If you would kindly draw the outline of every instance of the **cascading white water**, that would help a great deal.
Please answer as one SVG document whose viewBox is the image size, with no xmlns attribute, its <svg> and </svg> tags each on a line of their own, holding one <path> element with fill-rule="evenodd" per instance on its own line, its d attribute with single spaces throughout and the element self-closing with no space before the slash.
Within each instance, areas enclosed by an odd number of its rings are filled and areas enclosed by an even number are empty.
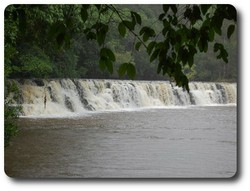
<svg viewBox="0 0 250 191">
<path fill-rule="evenodd" d="M 73 113 L 83 113 L 89 111 L 118 110 L 128 108 L 158 107 L 175 106 L 198 105 L 225 104 L 236 104 L 237 97 L 237 87 L 236 83 L 216 83 L 194 82 L 190 82 L 190 93 L 180 88 L 173 85 L 167 81 L 133 81 L 111 80 L 61 79 L 52 79 L 50 80 L 14 80 L 17 84 L 21 92 L 21 97 L 17 103 L 22 104 L 24 116 L 63 115 L 69 115 Z M 46 104 L 44 104 L 44 98 L 46 95 Z"/>
</svg>

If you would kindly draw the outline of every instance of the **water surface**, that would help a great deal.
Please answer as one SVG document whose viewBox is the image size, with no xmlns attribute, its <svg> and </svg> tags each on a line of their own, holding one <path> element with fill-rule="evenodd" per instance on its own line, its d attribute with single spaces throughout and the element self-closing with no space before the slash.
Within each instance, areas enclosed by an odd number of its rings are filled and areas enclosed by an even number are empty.
<svg viewBox="0 0 250 191">
<path fill-rule="evenodd" d="M 72 118 L 22 118 L 19 122 L 21 126 L 19 134 L 14 138 L 12 143 L 5 151 L 5 171 L 9 176 L 26 178 L 29 177 L 50 178 L 48 177 L 65 178 L 83 177 L 130 178 L 136 177 L 143 178 L 174 178 L 179 177 L 188 178 L 206 177 L 213 178 L 220 177 L 224 178 L 231 177 L 237 172 L 237 131 L 236 106 L 210 106 L 202 107 L 194 106 L 196 107 L 160 109 L 149 109 L 133 111 L 107 112 L 100 112 Z"/>
</svg>

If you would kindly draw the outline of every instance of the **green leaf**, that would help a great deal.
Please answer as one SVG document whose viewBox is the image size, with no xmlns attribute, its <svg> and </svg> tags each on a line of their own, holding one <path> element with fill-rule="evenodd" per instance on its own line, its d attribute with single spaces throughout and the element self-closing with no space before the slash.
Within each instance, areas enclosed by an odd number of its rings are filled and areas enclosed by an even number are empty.
<svg viewBox="0 0 250 191">
<path fill-rule="evenodd" d="M 132 16 L 133 20 L 137 21 L 135 22 L 138 23 L 140 26 L 142 22 L 141 17 L 139 14 L 133 11 L 131 11 L 131 18 Z"/>
<path fill-rule="evenodd" d="M 192 45 L 188 45 L 189 53 L 190 55 L 194 56 L 197 52 L 196 48 L 194 48 L 196 47 Z"/>
<path fill-rule="evenodd" d="M 150 37 L 155 37 L 156 33 L 155 32 L 152 28 L 149 28 L 149 31 Z"/>
<path fill-rule="evenodd" d="M 113 74 L 113 64 L 111 60 L 107 60 L 106 62 L 106 66 L 110 74 Z"/>
<path fill-rule="evenodd" d="M 146 26 L 141 29 L 139 34 L 141 35 L 145 33 L 147 33 L 147 35 L 151 37 L 155 36 L 155 31 L 151 28 Z"/>
<path fill-rule="evenodd" d="M 214 46 L 214 52 L 216 52 L 220 49 L 221 49 L 223 45 L 219 43 L 215 43 Z"/>
<path fill-rule="evenodd" d="M 221 28 L 215 26 L 214 29 L 215 32 L 219 35 L 221 35 L 222 34 L 221 29 Z"/>
<path fill-rule="evenodd" d="M 126 20 L 122 22 L 124 23 L 124 25 L 130 30 L 134 30 L 135 25 L 136 24 L 130 21 Z"/>
<path fill-rule="evenodd" d="M 227 19 L 232 20 L 234 20 L 236 23 L 237 19 L 237 11 L 235 7 L 229 4 L 230 5 L 226 5 L 225 9 L 226 7 L 226 13 L 227 11 L 228 15 Z"/>
<path fill-rule="evenodd" d="M 114 53 L 109 49 L 107 49 L 107 53 L 109 58 L 110 58 L 111 61 L 115 62 L 116 59 Z"/>
<path fill-rule="evenodd" d="M 208 43 L 206 38 L 200 38 L 199 42 L 198 43 L 198 47 L 201 53 L 202 52 L 207 52 L 208 48 Z"/>
<path fill-rule="evenodd" d="M 197 52 L 196 48 L 194 46 L 190 45 L 188 47 L 189 50 L 187 58 L 188 56 L 188 60 L 187 61 L 190 68 L 193 66 L 194 62 L 194 56 Z"/>
<path fill-rule="evenodd" d="M 153 41 L 149 43 L 147 47 L 147 53 L 150 55 L 153 49 L 157 43 L 154 41 Z"/>
<path fill-rule="evenodd" d="M 183 49 L 182 56 L 182 61 L 184 67 L 188 62 L 189 54 L 187 50 L 188 49 Z"/>
<path fill-rule="evenodd" d="M 147 28 L 148 27 L 144 27 L 140 30 L 139 34 L 142 35 L 144 34 Z"/>
<path fill-rule="evenodd" d="M 187 76 L 183 74 L 181 77 L 182 87 L 188 91 L 189 92 L 190 91 L 189 87 L 188 80 Z"/>
<path fill-rule="evenodd" d="M 228 55 L 223 55 L 225 56 L 222 56 L 223 61 L 226 63 L 228 63 Z"/>
<path fill-rule="evenodd" d="M 118 70 L 118 73 L 120 77 L 124 76 L 127 71 L 127 65 L 129 64 L 126 63 L 122 63 L 124 64 L 121 64 Z"/>
<path fill-rule="evenodd" d="M 97 39 L 97 41 L 100 47 L 103 43 L 104 43 L 106 35 L 107 34 L 99 33 L 101 32 L 97 33 L 97 37 L 96 35 Z"/>
<path fill-rule="evenodd" d="M 160 50 L 158 49 L 156 49 L 153 53 L 150 58 L 150 62 L 152 62 L 156 59 L 158 55 Z"/>
<path fill-rule="evenodd" d="M 110 74 L 114 73 L 113 72 L 113 65 L 112 61 L 108 59 L 105 57 L 101 57 L 99 61 L 99 66 L 102 71 L 103 71 L 107 68 Z"/>
<path fill-rule="evenodd" d="M 208 10 L 211 6 L 212 5 L 208 5 L 202 4 L 204 5 L 200 5 L 202 13 L 204 16 L 206 14 Z"/>
<path fill-rule="evenodd" d="M 94 25 L 93 26 L 96 30 L 96 38 L 99 45 L 100 47 L 103 43 L 104 45 L 104 43 L 106 36 L 107 33 L 109 29 L 108 25 L 101 23 L 97 23 Z"/>
<path fill-rule="evenodd" d="M 182 57 L 184 46 L 183 46 L 178 49 L 177 60 L 178 63 L 182 61 L 182 59 L 183 55 Z"/>
<path fill-rule="evenodd" d="M 170 7 L 170 5 L 168 5 L 164 4 L 163 6 L 163 10 L 166 14 L 167 13 Z"/>
<path fill-rule="evenodd" d="M 227 62 L 228 64 L 228 58 L 226 57 L 222 57 L 222 58 L 226 64 Z"/>
<path fill-rule="evenodd" d="M 226 50 L 225 51 L 224 46 L 222 50 L 221 48 L 221 56 L 224 62 L 227 63 L 228 63 L 228 54 Z"/>
<path fill-rule="evenodd" d="M 166 56 L 167 52 L 166 49 L 160 49 L 158 57 L 159 57 L 159 62 L 164 62 L 166 60 Z"/>
<path fill-rule="evenodd" d="M 115 55 L 114 54 L 110 49 L 106 48 L 102 48 L 102 50 L 104 50 L 106 55 L 110 60 L 115 61 Z"/>
<path fill-rule="evenodd" d="M 194 56 L 190 55 L 188 57 L 188 64 L 190 68 L 191 68 L 194 62 Z"/>
<path fill-rule="evenodd" d="M 184 17 L 186 18 L 190 18 L 192 14 L 192 10 L 189 8 L 187 8 L 184 13 Z"/>
<path fill-rule="evenodd" d="M 106 59 L 107 58 L 101 57 L 99 61 L 99 66 L 102 71 L 104 71 L 106 68 Z"/>
<path fill-rule="evenodd" d="M 163 14 L 160 14 L 158 20 L 162 21 L 165 16 L 165 13 L 161 13 Z"/>
<path fill-rule="evenodd" d="M 177 12 L 177 6 L 175 5 L 170 5 L 170 7 L 173 13 L 176 14 Z"/>
<path fill-rule="evenodd" d="M 116 59 L 114 54 L 113 51 L 112 51 L 108 48 L 102 48 L 100 52 L 100 56 L 103 57 L 108 58 L 106 59 L 110 60 L 114 62 Z"/>
<path fill-rule="evenodd" d="M 149 38 L 148 32 L 147 34 L 146 31 L 143 35 L 143 41 L 146 42 Z"/>
<path fill-rule="evenodd" d="M 214 34 L 215 34 L 214 30 L 210 29 L 212 30 L 209 30 L 208 37 L 209 37 L 209 41 L 212 42 L 214 39 Z"/>
<path fill-rule="evenodd" d="M 202 19 L 200 10 L 198 6 L 196 5 L 194 6 L 193 7 L 193 13 L 192 14 L 196 21 L 200 19 Z"/>
<path fill-rule="evenodd" d="M 136 71 L 135 67 L 132 63 L 128 63 L 127 66 L 127 74 L 130 79 L 134 79 L 135 75 L 136 75 Z"/>
<path fill-rule="evenodd" d="M 141 25 L 142 22 L 141 17 L 140 15 L 136 13 L 136 19 L 138 24 Z"/>
<path fill-rule="evenodd" d="M 151 28 L 146 26 L 141 29 L 139 34 L 142 35 L 144 36 L 142 37 L 146 40 L 143 41 L 147 41 L 149 37 L 154 37 L 155 35 L 155 31 Z"/>
<path fill-rule="evenodd" d="M 141 42 L 137 42 L 135 46 L 135 48 L 138 52 L 142 43 Z"/>
<path fill-rule="evenodd" d="M 88 32 L 86 36 L 87 40 L 91 40 L 96 39 L 96 34 L 93 32 L 89 32 L 89 34 Z"/>
<path fill-rule="evenodd" d="M 83 6 L 82 5 L 81 12 L 81 17 L 83 21 L 83 22 L 87 22 L 86 21 L 88 18 L 88 10 L 87 12 L 88 8 L 89 7 Z"/>
<path fill-rule="evenodd" d="M 111 61 L 115 62 L 116 60 L 114 53 L 109 49 L 107 49 L 107 53 L 109 58 L 110 58 Z"/>
<path fill-rule="evenodd" d="M 220 14 L 215 14 L 215 15 L 212 19 L 211 23 L 211 27 L 213 27 L 215 32 L 220 35 L 221 35 L 221 29 L 224 17 L 223 19 L 223 16 Z"/>
<path fill-rule="evenodd" d="M 120 24 L 119 22 L 118 29 L 119 32 L 122 37 L 125 37 L 126 32 L 126 28 L 123 23 L 122 21 Z"/>
<path fill-rule="evenodd" d="M 228 63 L 228 54 L 223 45 L 219 43 L 215 43 L 214 46 L 214 52 L 220 51 L 217 57 L 217 59 L 221 59 L 222 58 L 224 62 Z"/>
<path fill-rule="evenodd" d="M 175 27 L 178 23 L 177 17 L 175 16 L 174 15 L 172 22 L 172 23 Z"/>
<path fill-rule="evenodd" d="M 157 74 L 159 74 L 161 72 L 162 66 L 163 65 L 161 61 L 160 63 L 159 61 L 157 69 Z"/>
<path fill-rule="evenodd" d="M 235 25 L 231 25 L 228 27 L 227 34 L 228 39 L 230 39 L 230 38 L 233 33 L 235 29 Z"/>
</svg>

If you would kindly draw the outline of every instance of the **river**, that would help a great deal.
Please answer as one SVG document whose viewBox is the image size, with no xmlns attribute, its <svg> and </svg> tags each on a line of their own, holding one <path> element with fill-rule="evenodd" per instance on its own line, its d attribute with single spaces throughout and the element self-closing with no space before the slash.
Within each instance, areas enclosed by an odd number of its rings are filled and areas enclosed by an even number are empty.
<svg viewBox="0 0 250 191">
<path fill-rule="evenodd" d="M 101 177 L 110 178 L 223 178 L 233 177 L 237 170 L 237 107 L 233 105 L 222 105 L 218 106 L 178 106 L 162 108 L 151 108 L 111 111 L 89 112 L 77 116 L 53 118 L 22 117 L 19 121 L 20 129 L 19 133 L 12 141 L 10 146 L 5 149 L 5 171 L 8 176 L 20 178 L 93 178 Z"/>
</svg>

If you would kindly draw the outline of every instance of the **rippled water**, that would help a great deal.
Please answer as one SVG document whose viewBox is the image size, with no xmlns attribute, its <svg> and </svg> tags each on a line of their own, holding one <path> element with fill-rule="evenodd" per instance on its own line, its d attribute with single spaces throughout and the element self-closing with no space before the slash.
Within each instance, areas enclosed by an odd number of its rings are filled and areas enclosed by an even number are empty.
<svg viewBox="0 0 250 191">
<path fill-rule="evenodd" d="M 61 178 L 88 177 L 105 177 L 109 178 L 118 177 L 124 177 L 129 178 L 138 177 L 142 178 L 146 177 L 159 178 L 169 177 L 173 178 L 178 177 L 231 177 L 237 172 L 237 127 L 236 106 L 199 107 L 159 109 L 148 109 L 136 111 L 129 111 L 94 113 L 89 115 L 70 118 L 59 118 L 55 119 L 51 118 L 40 119 L 32 118 L 22 118 L 20 121 L 21 129 L 18 135 L 14 139 L 12 143 L 5 151 L 5 170 L 8 175 L 14 177 L 38 177 L 42 178 L 53 177 Z"/>
</svg>

